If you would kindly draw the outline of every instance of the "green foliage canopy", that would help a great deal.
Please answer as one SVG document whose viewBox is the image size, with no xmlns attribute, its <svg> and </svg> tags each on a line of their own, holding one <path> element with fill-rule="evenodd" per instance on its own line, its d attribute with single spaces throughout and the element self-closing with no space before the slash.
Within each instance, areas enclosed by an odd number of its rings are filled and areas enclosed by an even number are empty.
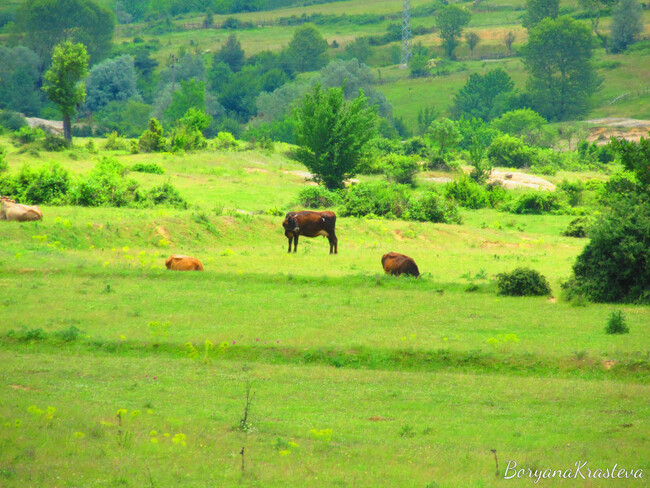
<svg viewBox="0 0 650 488">
<path fill-rule="evenodd" d="M 343 88 L 331 88 L 324 91 L 320 85 L 316 85 L 312 91 L 306 95 L 302 105 L 296 112 L 298 128 L 297 141 L 300 147 L 297 153 L 299 159 L 314 175 L 316 181 L 323 184 L 329 189 L 342 188 L 345 180 L 355 175 L 357 167 L 365 154 L 367 144 L 375 132 L 376 116 L 374 107 L 368 107 L 367 98 L 361 93 L 355 100 L 345 103 Z"/>
<path fill-rule="evenodd" d="M 305 72 L 318 70 L 327 64 L 327 56 L 326 51 L 328 46 L 327 42 L 313 25 L 306 24 L 296 29 L 287 49 L 287 55 L 291 62 L 293 69 L 297 72 Z"/>
<path fill-rule="evenodd" d="M 451 4 L 440 9 L 436 18 L 436 24 L 439 30 L 442 41 L 442 45 L 447 55 L 451 59 L 455 59 L 454 51 L 457 46 L 462 35 L 463 28 L 468 24 L 471 18 L 471 14 L 465 9 L 455 4 Z"/>
</svg>

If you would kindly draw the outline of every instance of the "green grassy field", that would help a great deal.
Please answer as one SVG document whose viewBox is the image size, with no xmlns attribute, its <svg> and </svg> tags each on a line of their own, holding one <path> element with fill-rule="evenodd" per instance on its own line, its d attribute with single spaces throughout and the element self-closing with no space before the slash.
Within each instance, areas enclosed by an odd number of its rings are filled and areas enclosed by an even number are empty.
<svg viewBox="0 0 650 488">
<path fill-rule="evenodd" d="M 181 155 L 112 155 L 125 164 L 156 162 L 167 170 L 164 176 L 130 173 L 146 187 L 170 180 L 191 204 L 189 210 L 44 207 L 43 222 L 0 224 L 0 390 L 0 485 L 4 487 L 206 486 L 477 487 L 501 486 L 507 461 L 532 469 L 567 469 L 584 460 L 594 469 L 618 466 L 648 472 L 650 313 L 648 306 L 592 304 L 577 307 L 561 299 L 560 286 L 586 241 L 560 236 L 572 216 L 520 216 L 489 210 L 463 211 L 463 226 L 374 219 L 338 219 L 339 254 L 330 257 L 325 239 L 301 239 L 297 254 L 287 255 L 280 217 L 266 214 L 267 210 L 295 208 L 296 195 L 306 182 L 294 172 L 306 169 L 278 152 L 204 152 Z M 555 298 L 513 298 L 496 295 L 495 274 L 521 266 L 533 267 L 549 278 Z M 12 172 L 26 162 L 36 167 L 54 160 L 74 173 L 87 173 L 100 156 L 78 149 L 34 157 L 11 148 L 7 157 Z M 379 258 L 390 250 L 414 256 L 423 275 L 418 279 L 385 277 Z M 163 261 L 171 253 L 185 253 L 202 259 L 205 273 L 166 272 Z M 617 337 L 603 333 L 607 318 L 613 310 L 624 310 L 631 333 Z M 247 384 L 254 394 L 245 428 L 241 428 Z M 613 486 L 644 486 L 639 479 L 612 481 Z M 544 486 L 569 486 L 568 480 L 543 480 Z M 532 479 L 507 480 L 513 486 L 531 486 Z M 597 479 L 570 486 L 601 486 Z M 497 477 L 493 449 L 497 452 L 500 473 Z"/>
</svg>

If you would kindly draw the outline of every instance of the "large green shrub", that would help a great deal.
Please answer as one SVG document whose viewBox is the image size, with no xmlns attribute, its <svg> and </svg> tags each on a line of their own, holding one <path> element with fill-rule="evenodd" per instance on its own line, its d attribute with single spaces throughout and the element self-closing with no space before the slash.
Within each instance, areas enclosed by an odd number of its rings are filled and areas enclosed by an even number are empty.
<svg viewBox="0 0 650 488">
<path fill-rule="evenodd" d="M 535 150 L 516 137 L 504 134 L 495 138 L 488 149 L 488 158 L 494 166 L 520 168 L 527 168 L 533 165 L 535 161 Z"/>
<path fill-rule="evenodd" d="M 445 189 L 447 198 L 454 200 L 461 206 L 472 209 L 477 209 L 490 206 L 490 203 L 487 192 L 484 188 L 469 177 L 464 174 L 457 179 L 446 184 Z"/>
<path fill-rule="evenodd" d="M 141 136 L 138 142 L 138 149 L 142 152 L 160 152 L 168 149 L 167 142 L 163 136 L 163 127 L 157 119 L 152 118 L 149 122 L 148 128 Z"/>
<path fill-rule="evenodd" d="M 89 175 L 78 179 L 70 190 L 69 200 L 72 204 L 84 206 L 112 206 L 116 207 L 131 206 L 143 198 L 138 191 L 139 185 L 137 181 L 126 179 L 128 169 L 116 160 L 109 158 L 103 158 L 96 166 Z"/>
<path fill-rule="evenodd" d="M 131 171 L 144 173 L 155 174 L 161 175 L 165 173 L 164 169 L 159 165 L 155 163 L 136 163 L 131 167 Z"/>
<path fill-rule="evenodd" d="M 513 202 L 510 209 L 511 213 L 522 214 L 558 213 L 562 210 L 562 205 L 559 200 L 558 196 L 553 192 L 541 191 L 532 191 L 521 195 L 518 199 Z"/>
<path fill-rule="evenodd" d="M 328 190 L 321 186 L 309 186 L 304 188 L 299 192 L 298 199 L 299 204 L 307 208 L 325 208 L 337 205 L 341 202 L 341 197 L 337 192 Z"/>
<path fill-rule="evenodd" d="M 400 218 L 407 212 L 409 199 L 408 192 L 408 187 L 402 185 L 390 184 L 386 182 L 380 182 L 376 183 L 363 183 L 351 186 L 345 194 L 343 201 L 342 216 L 355 216 L 357 217 L 369 215 L 382 216 Z"/>
<path fill-rule="evenodd" d="M 545 296 L 551 294 L 551 288 L 546 278 L 537 271 L 529 268 L 517 268 L 509 273 L 501 273 L 496 276 L 497 280 L 498 293 L 501 295 L 516 296 Z"/>
<path fill-rule="evenodd" d="M 26 119 L 19 113 L 9 110 L 0 110 L 0 128 L 6 129 L 10 131 L 17 131 L 22 127 L 27 125 Z"/>
<path fill-rule="evenodd" d="M 182 209 L 188 209 L 188 202 L 183 198 L 176 188 L 169 183 L 166 182 L 161 185 L 154 187 L 147 192 L 144 199 L 146 204 L 147 200 L 154 205 L 162 205 Z"/>
<path fill-rule="evenodd" d="M 630 197 L 613 204 L 611 211 L 603 216 L 590 230 L 591 239 L 577 259 L 573 267 L 575 279 L 569 286 L 584 294 L 591 300 L 597 302 L 650 302 L 650 200 L 641 196 L 636 198 Z"/>
<path fill-rule="evenodd" d="M 3 190 L 4 194 L 14 197 L 25 203 L 34 204 L 59 204 L 64 203 L 65 196 L 69 188 L 71 181 L 70 175 L 64 168 L 54 162 L 48 166 L 37 169 L 33 169 L 29 166 L 24 166 L 18 174 L 12 177 L 7 176 L 3 184 Z"/>
<path fill-rule="evenodd" d="M 447 200 L 432 189 L 430 189 L 418 197 L 410 199 L 409 203 L 408 220 L 425 221 L 439 223 L 461 224 L 461 219 L 457 207 L 454 202 Z"/>
<path fill-rule="evenodd" d="M 415 177 L 420 169 L 420 167 L 416 159 L 410 156 L 405 156 L 392 153 L 386 155 L 383 159 L 383 163 L 384 171 L 389 180 L 395 183 L 415 186 Z"/>
</svg>

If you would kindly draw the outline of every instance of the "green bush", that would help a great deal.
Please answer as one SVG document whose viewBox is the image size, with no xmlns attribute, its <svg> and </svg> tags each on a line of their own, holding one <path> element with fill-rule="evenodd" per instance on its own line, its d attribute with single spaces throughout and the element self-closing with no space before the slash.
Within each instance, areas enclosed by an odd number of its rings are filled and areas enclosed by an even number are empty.
<svg viewBox="0 0 650 488">
<path fill-rule="evenodd" d="M 55 152 L 62 151 L 69 146 L 65 139 L 52 133 L 48 132 L 40 143 L 43 150 L 51 152 Z"/>
<path fill-rule="evenodd" d="M 584 189 L 584 185 L 581 180 L 570 181 L 564 178 L 557 186 L 559 190 L 565 194 L 568 202 L 572 207 L 579 205 L 582 201 Z"/>
<path fill-rule="evenodd" d="M 590 223 L 589 219 L 585 217 L 580 217 L 571 221 L 566 229 L 562 233 L 562 235 L 570 237 L 582 238 L 586 237 L 588 228 Z"/>
<path fill-rule="evenodd" d="M 358 217 L 368 215 L 383 216 L 396 218 L 400 218 L 405 214 L 408 209 L 408 187 L 402 185 L 390 184 L 386 182 L 380 182 L 376 183 L 363 183 L 350 187 L 345 194 L 343 200 L 342 216 L 354 216 Z"/>
<path fill-rule="evenodd" d="M 161 175 L 165 173 L 164 169 L 156 163 L 136 163 L 131 167 L 131 171 L 144 173 L 155 174 Z"/>
<path fill-rule="evenodd" d="M 534 149 L 528 146 L 518 138 L 505 134 L 495 138 L 488 149 L 488 159 L 494 166 L 520 168 L 527 168 L 531 166 L 535 163 L 535 159 L 536 153 Z"/>
<path fill-rule="evenodd" d="M 0 173 L 6 172 L 7 171 L 9 167 L 5 157 L 6 153 L 4 147 L 0 146 Z"/>
<path fill-rule="evenodd" d="M 510 212 L 517 214 L 532 214 L 555 213 L 559 213 L 562 208 L 562 206 L 557 196 L 554 192 L 540 191 L 533 191 L 521 195 L 510 207 Z"/>
<path fill-rule="evenodd" d="M 0 127 L 10 131 L 18 131 L 22 127 L 27 125 L 27 121 L 20 113 L 9 110 L 0 110 Z"/>
<path fill-rule="evenodd" d="M 236 150 L 238 146 L 237 141 L 233 135 L 228 132 L 219 132 L 215 140 L 215 149 L 229 151 Z"/>
<path fill-rule="evenodd" d="M 487 184 L 486 191 L 487 195 L 490 206 L 494 208 L 500 208 L 507 205 L 510 197 L 507 191 L 501 184 L 497 183 Z"/>
<path fill-rule="evenodd" d="M 487 192 L 484 188 L 473 180 L 468 176 L 464 174 L 457 179 L 446 184 L 445 189 L 446 197 L 453 200 L 463 207 L 474 209 L 478 209 L 490 206 L 490 203 Z"/>
<path fill-rule="evenodd" d="M 110 206 L 117 207 L 132 206 L 143 198 L 138 191 L 139 185 L 138 181 L 126 179 L 127 168 L 116 160 L 109 158 L 103 158 L 91 172 L 88 176 L 80 177 L 71 187 L 69 197 L 70 203 L 83 206 Z"/>
<path fill-rule="evenodd" d="M 650 302 L 650 201 L 645 195 L 634 198 L 630 197 L 615 203 L 609 213 L 603 215 L 590 229 L 591 239 L 577 259 L 573 267 L 575 279 L 573 283 L 574 291 L 582 293 L 594 302 Z"/>
<path fill-rule="evenodd" d="M 48 166 L 34 170 L 26 164 L 15 177 L 7 179 L 5 190 L 7 194 L 29 204 L 60 204 L 64 203 L 65 197 L 70 185 L 71 179 L 69 173 L 58 164 L 54 163 Z"/>
<path fill-rule="evenodd" d="M 501 273 L 496 276 L 497 280 L 498 293 L 501 295 L 514 296 L 546 296 L 551 294 L 551 288 L 546 278 L 537 271 L 529 268 L 517 268 L 509 273 Z"/>
<path fill-rule="evenodd" d="M 37 127 L 32 128 L 28 126 L 22 126 L 19 130 L 15 131 L 11 136 L 15 143 L 23 145 L 35 142 L 39 139 L 41 139 L 45 136 L 45 132 L 41 129 Z"/>
<path fill-rule="evenodd" d="M 445 199 L 435 191 L 431 189 L 416 198 L 412 198 L 409 202 L 409 210 L 407 216 L 409 220 L 424 221 L 438 223 L 461 224 L 461 219 L 457 207 L 454 202 Z"/>
<path fill-rule="evenodd" d="M 138 148 L 140 152 L 159 152 L 166 151 L 168 147 L 167 142 L 163 136 L 163 128 L 160 122 L 153 117 L 149 122 L 148 128 L 141 136 L 138 142 Z"/>
<path fill-rule="evenodd" d="M 106 141 L 104 145 L 104 150 L 127 150 L 129 147 L 129 143 L 123 138 L 119 137 L 119 134 L 115 131 L 113 131 L 109 133 L 108 132 Z"/>
<path fill-rule="evenodd" d="M 145 196 L 145 201 L 149 201 L 154 205 L 162 205 L 169 206 L 180 209 L 188 209 L 188 202 L 182 197 L 176 188 L 169 183 L 165 183 L 149 190 Z"/>
<path fill-rule="evenodd" d="M 418 162 L 412 157 L 392 153 L 385 156 L 384 155 L 383 162 L 384 171 L 389 180 L 394 183 L 415 186 L 415 177 L 420 169 Z"/>
<path fill-rule="evenodd" d="M 298 199 L 299 204 L 307 208 L 326 208 L 335 206 L 341 203 L 341 198 L 338 192 L 327 190 L 326 188 L 319 186 L 310 186 L 304 188 L 299 192 Z"/>
<path fill-rule="evenodd" d="M 608 319 L 607 325 L 604 331 L 608 334 L 620 334 L 629 333 L 629 329 L 626 323 L 624 313 L 619 310 L 611 313 Z"/>
</svg>

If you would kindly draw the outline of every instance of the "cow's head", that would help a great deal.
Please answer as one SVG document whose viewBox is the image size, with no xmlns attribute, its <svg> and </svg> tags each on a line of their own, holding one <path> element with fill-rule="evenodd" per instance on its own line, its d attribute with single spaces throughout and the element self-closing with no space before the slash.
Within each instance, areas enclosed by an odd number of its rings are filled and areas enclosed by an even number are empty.
<svg viewBox="0 0 650 488">
<path fill-rule="evenodd" d="M 283 223 L 283 227 L 284 227 L 286 231 L 290 231 L 297 232 L 299 231 L 299 227 L 298 220 L 296 214 L 287 214 L 285 221 Z"/>
</svg>

